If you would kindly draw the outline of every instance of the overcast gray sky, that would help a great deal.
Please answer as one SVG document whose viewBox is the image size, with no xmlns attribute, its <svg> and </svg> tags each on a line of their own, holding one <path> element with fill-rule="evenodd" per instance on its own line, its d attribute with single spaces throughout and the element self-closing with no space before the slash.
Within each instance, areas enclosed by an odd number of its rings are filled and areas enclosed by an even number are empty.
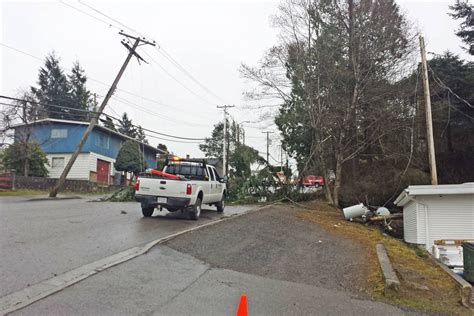
<svg viewBox="0 0 474 316">
<path fill-rule="evenodd" d="M 216 105 L 233 104 L 238 107 L 229 111 L 237 121 L 260 121 L 260 113 L 239 108 L 246 104 L 242 94 L 249 85 L 240 76 L 238 70 L 241 63 L 256 64 L 266 50 L 276 43 L 277 30 L 271 27 L 270 17 L 276 13 L 279 1 L 215 1 L 193 0 L 167 1 L 99 1 L 83 0 L 88 4 L 153 39 L 176 61 L 198 80 L 199 85 L 182 72 L 156 49 L 144 46 L 140 53 L 150 64 L 139 65 L 136 60 L 132 60 L 123 77 L 116 95 L 119 99 L 113 99 L 109 104 L 106 113 L 117 116 L 127 111 L 134 122 L 146 128 L 178 136 L 198 138 L 209 136 L 215 123 L 222 119 L 222 112 L 216 109 Z M 58 1 L 1 1 L 1 35 L 0 42 L 40 58 L 54 50 L 60 58 L 64 68 L 69 69 L 75 60 L 79 61 L 90 79 L 87 86 L 101 97 L 105 95 L 126 55 L 126 50 L 120 43 L 122 37 L 117 34 L 118 30 L 73 9 Z M 460 48 L 461 42 L 454 34 L 459 24 L 447 15 L 449 5 L 455 2 L 442 0 L 422 1 L 401 0 L 397 1 L 409 18 L 426 37 L 428 51 L 439 53 L 449 50 L 468 60 L 468 55 Z M 0 94 L 16 95 L 19 89 L 35 84 L 42 61 L 1 46 Z M 260 132 L 272 121 L 246 124 L 247 143 L 265 153 L 265 135 Z M 182 155 L 203 156 L 196 144 L 185 144 L 149 138 L 151 144 L 164 143 L 176 154 Z M 96 17 L 104 18 L 77 1 L 63 0 L 68 4 Z M 271 150 L 274 158 L 280 157 L 276 139 Z M 140 95 L 144 98 L 134 96 L 128 93 Z"/>
</svg>

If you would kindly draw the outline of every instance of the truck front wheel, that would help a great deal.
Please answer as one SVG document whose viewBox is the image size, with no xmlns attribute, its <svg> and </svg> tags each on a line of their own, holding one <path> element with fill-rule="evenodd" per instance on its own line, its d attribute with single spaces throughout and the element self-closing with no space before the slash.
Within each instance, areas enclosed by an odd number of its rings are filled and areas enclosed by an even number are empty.
<svg viewBox="0 0 474 316">
<path fill-rule="evenodd" d="M 200 198 L 197 198 L 195 204 L 190 208 L 189 213 L 189 218 L 193 220 L 198 220 L 199 217 L 201 212 L 201 206 L 202 202 Z"/>
<path fill-rule="evenodd" d="M 154 211 L 154 207 L 142 207 L 142 213 L 144 217 L 151 217 Z"/>
</svg>

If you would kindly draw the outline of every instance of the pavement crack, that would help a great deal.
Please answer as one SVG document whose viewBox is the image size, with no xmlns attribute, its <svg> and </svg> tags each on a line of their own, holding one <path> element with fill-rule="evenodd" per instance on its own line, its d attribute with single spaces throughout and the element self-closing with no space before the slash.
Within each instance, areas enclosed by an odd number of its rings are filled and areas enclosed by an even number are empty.
<svg viewBox="0 0 474 316">
<path fill-rule="evenodd" d="M 208 266 L 205 271 L 204 271 L 195 279 L 185 287 L 179 291 L 169 299 L 163 303 L 159 305 L 158 304 L 158 308 L 161 308 L 172 302 L 175 299 L 189 288 L 195 284 L 197 282 L 208 272 L 212 269 L 210 266 Z"/>
</svg>

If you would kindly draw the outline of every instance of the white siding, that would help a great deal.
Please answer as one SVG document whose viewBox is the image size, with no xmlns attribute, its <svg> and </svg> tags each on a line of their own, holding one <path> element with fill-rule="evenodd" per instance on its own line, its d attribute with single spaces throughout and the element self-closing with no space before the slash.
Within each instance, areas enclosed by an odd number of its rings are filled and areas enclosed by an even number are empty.
<svg viewBox="0 0 474 316">
<path fill-rule="evenodd" d="M 427 245 L 431 245 L 434 240 L 453 239 L 468 240 L 474 240 L 474 195 L 470 194 L 464 195 L 425 196 L 420 200 L 428 206 L 428 232 L 428 240 Z M 421 229 L 420 239 L 426 242 L 426 233 Z"/>
<path fill-rule="evenodd" d="M 426 196 L 419 196 L 415 197 L 416 203 L 411 201 L 404 206 L 404 238 L 407 242 L 419 244 L 425 244 L 427 249 L 433 244 L 435 240 L 474 240 L 474 195 L 470 194 L 458 194 L 460 195 Z M 414 219 L 416 220 L 416 228 L 413 224 Z M 412 208 L 415 204 L 415 210 Z"/>
<path fill-rule="evenodd" d="M 404 206 L 403 211 L 404 236 L 404 241 L 411 243 L 418 243 L 418 233 L 417 222 L 418 224 L 417 215 L 417 211 L 416 202 L 410 201 Z"/>
<path fill-rule="evenodd" d="M 68 175 L 66 179 L 74 179 L 89 180 L 89 163 L 90 157 L 89 159 L 90 153 L 81 153 L 77 158 Z M 47 158 L 50 166 L 46 166 L 48 170 L 50 178 L 59 178 L 66 165 L 70 159 L 73 154 L 47 154 Z M 54 157 L 60 158 L 63 157 L 64 159 L 64 168 L 52 168 L 52 158 Z"/>
</svg>

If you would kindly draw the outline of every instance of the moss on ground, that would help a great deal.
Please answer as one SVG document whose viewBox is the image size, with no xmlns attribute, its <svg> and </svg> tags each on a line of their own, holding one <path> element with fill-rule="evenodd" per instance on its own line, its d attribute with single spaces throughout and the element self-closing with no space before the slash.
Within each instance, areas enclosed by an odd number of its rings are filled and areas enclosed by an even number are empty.
<svg viewBox="0 0 474 316">
<path fill-rule="evenodd" d="M 319 200 L 304 204 L 305 208 L 300 208 L 301 212 L 297 215 L 303 220 L 318 224 L 331 234 L 342 235 L 362 245 L 366 253 L 366 271 L 362 271 L 367 276 L 366 291 L 372 298 L 405 307 L 420 309 L 428 312 L 443 313 L 458 315 L 471 315 L 471 311 L 461 305 L 460 300 L 460 294 L 455 282 L 439 267 L 429 258 L 425 252 L 402 241 L 383 234 L 379 228 L 372 226 L 367 226 L 358 223 L 346 221 L 343 216 L 341 211 L 329 205 L 323 201 Z M 401 291 L 384 296 L 384 284 L 376 252 L 376 246 L 378 242 L 383 242 L 394 267 L 400 279 L 401 285 Z"/>
</svg>

